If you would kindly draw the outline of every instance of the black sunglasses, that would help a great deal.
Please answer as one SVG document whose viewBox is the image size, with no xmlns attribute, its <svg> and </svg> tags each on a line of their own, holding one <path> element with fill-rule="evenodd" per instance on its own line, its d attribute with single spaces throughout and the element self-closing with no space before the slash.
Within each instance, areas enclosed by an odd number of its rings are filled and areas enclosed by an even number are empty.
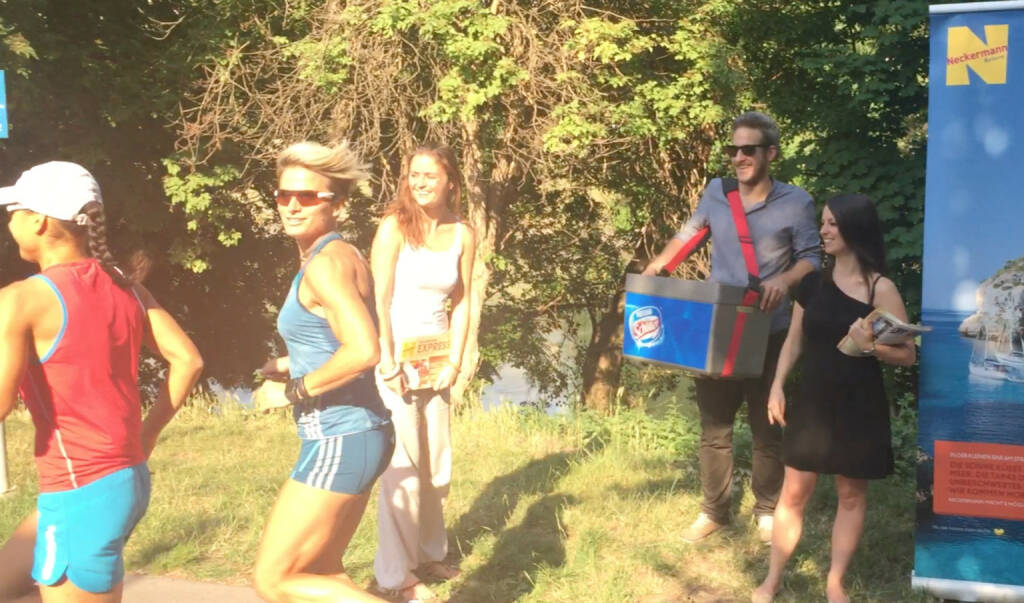
<svg viewBox="0 0 1024 603">
<path fill-rule="evenodd" d="M 734 157 L 738 151 L 741 151 L 745 156 L 750 157 L 754 156 L 757 148 L 768 148 L 774 145 L 766 144 L 730 145 L 732 144 L 723 146 L 723 154 L 730 158 Z"/>
</svg>

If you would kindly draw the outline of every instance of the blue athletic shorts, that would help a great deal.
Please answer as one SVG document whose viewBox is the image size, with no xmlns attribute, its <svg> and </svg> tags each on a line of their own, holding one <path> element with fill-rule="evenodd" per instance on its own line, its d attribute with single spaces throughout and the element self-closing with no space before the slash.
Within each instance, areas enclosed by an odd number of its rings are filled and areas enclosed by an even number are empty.
<svg viewBox="0 0 1024 603">
<path fill-rule="evenodd" d="M 290 476 L 295 481 L 317 488 L 345 494 L 360 494 L 370 489 L 376 480 L 390 463 L 395 444 L 394 430 L 391 423 L 386 423 L 367 431 L 319 439 L 303 439 L 298 460 Z"/>
<path fill-rule="evenodd" d="M 39 513 L 32 576 L 41 585 L 52 586 L 66 576 L 77 588 L 94 593 L 110 592 L 124 577 L 123 549 L 128 537 L 147 509 L 150 495 L 150 474 L 145 462 L 135 466 L 117 471 L 76 489 L 39 494 L 37 505 Z"/>
</svg>

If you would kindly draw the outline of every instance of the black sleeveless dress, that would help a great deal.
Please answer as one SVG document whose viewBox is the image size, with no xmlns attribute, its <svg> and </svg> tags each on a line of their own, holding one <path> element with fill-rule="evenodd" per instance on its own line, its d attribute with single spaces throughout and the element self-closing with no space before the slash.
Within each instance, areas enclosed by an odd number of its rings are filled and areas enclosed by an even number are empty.
<svg viewBox="0 0 1024 603">
<path fill-rule="evenodd" d="M 847 296 L 820 272 L 813 272 L 802 279 L 795 298 L 804 309 L 803 328 L 802 374 L 798 395 L 787 403 L 783 445 L 784 464 L 799 470 L 841 475 L 852 478 L 879 479 L 893 472 L 893 458 L 888 404 L 884 389 L 880 364 L 875 357 L 850 357 L 839 351 L 836 347 L 856 318 L 868 316 L 873 306 Z"/>
</svg>

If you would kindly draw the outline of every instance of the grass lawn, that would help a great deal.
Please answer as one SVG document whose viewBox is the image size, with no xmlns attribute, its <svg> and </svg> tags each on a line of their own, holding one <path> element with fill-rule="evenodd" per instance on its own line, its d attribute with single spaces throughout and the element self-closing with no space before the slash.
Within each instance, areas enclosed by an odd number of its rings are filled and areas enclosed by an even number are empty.
<svg viewBox="0 0 1024 603">
<path fill-rule="evenodd" d="M 745 601 L 766 570 L 768 548 L 758 543 L 750 518 L 749 433 L 739 427 L 734 525 L 704 542 L 689 546 L 678 537 L 699 510 L 699 484 L 696 460 L 696 429 L 692 406 L 686 405 L 679 415 L 656 420 L 634 410 L 608 418 L 553 418 L 534 411 L 468 411 L 454 418 L 455 475 L 447 513 L 452 552 L 461 559 L 462 577 L 434 589 L 446 600 L 467 602 L 502 601 L 572 602 L 585 601 Z M 247 583 L 265 517 L 298 452 L 292 419 L 282 414 L 256 415 L 237 410 L 216 415 L 191 406 L 170 424 L 151 461 L 154 488 L 151 508 L 129 543 L 125 558 L 130 571 L 232 583 Z M 847 580 L 853 601 L 926 601 L 930 598 L 910 590 L 914 488 L 910 477 L 894 477 L 871 485 L 866 533 Z M 823 596 L 835 495 L 831 479 L 823 478 L 808 509 L 804 538 L 792 560 L 780 601 L 821 601 Z M 18 490 L 0 500 L 0 535 L 5 536 L 34 505 L 36 478 L 31 458 L 31 424 L 25 411 L 16 411 L 7 422 L 11 480 Z M 376 538 L 376 500 L 375 495 L 345 559 L 347 568 L 358 583 L 370 583 Z"/>
</svg>

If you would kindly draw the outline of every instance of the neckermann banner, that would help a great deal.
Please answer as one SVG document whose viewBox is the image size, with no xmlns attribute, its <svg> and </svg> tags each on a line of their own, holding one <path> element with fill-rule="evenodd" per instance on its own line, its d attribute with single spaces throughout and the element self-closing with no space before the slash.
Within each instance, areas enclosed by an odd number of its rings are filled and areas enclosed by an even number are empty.
<svg viewBox="0 0 1024 603">
<path fill-rule="evenodd" d="M 1024 432 L 1024 195 L 1021 184 L 1024 168 L 1024 1 L 936 5 L 931 7 L 931 39 L 922 320 L 934 328 L 923 336 L 920 359 L 917 515 L 913 584 L 940 596 L 965 601 L 1024 601 Z"/>
</svg>

